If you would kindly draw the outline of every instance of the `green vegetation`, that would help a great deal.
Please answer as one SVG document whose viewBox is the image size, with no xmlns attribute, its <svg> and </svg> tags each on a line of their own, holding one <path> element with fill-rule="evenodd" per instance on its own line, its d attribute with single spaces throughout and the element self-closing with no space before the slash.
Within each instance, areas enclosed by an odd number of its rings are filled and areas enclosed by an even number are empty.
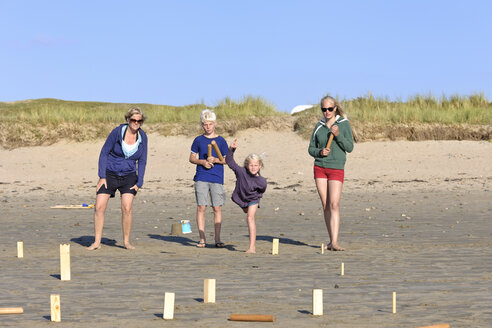
<svg viewBox="0 0 492 328">
<path fill-rule="evenodd" d="M 203 103 L 184 106 L 68 101 L 53 99 L 40 99 L 12 102 L 0 102 L 0 111 L 2 118 L 0 125 L 0 146 L 9 149 L 23 146 L 46 145 L 64 139 L 76 141 L 87 141 L 105 137 L 118 124 L 124 122 L 124 115 L 130 106 L 137 105 L 142 108 L 148 118 L 143 128 L 148 132 L 155 132 L 164 135 L 185 135 L 192 136 L 200 133 L 199 118 L 200 111 L 207 107 L 214 109 L 219 119 L 218 132 L 222 134 L 233 135 L 239 130 L 250 128 L 279 129 L 293 129 L 305 137 L 309 137 L 316 122 L 321 116 L 318 106 L 296 114 L 292 117 L 288 114 L 277 111 L 273 105 L 261 97 L 247 96 L 238 101 L 227 98 L 220 101 L 214 106 L 208 106 Z M 438 139 L 452 139 L 489 140 L 492 126 L 492 104 L 481 93 L 468 96 L 455 96 L 437 98 L 432 95 L 417 95 L 404 102 L 371 96 L 340 100 L 360 140 L 388 139 L 392 140 L 402 138 L 409 140 Z"/>
<path fill-rule="evenodd" d="M 489 126 L 489 131 L 492 123 L 492 104 L 481 93 L 465 97 L 465 96 L 454 95 L 450 97 L 443 96 L 439 99 L 430 94 L 426 96 L 420 95 L 413 96 L 407 101 L 391 101 L 386 98 L 376 98 L 371 95 L 349 100 L 343 98 L 340 102 L 353 125 L 357 127 L 356 132 L 367 131 L 368 126 L 372 126 L 376 130 L 395 130 L 407 127 L 413 129 L 427 125 L 427 127 L 439 125 L 440 128 L 461 125 L 482 126 Z M 313 124 L 322 116 L 317 106 L 296 114 L 295 129 L 301 134 L 306 137 L 311 133 Z M 364 135 L 361 140 L 372 139 L 371 136 Z M 402 136 L 404 137 L 409 133 L 402 131 Z M 386 133 L 386 137 L 393 138 Z M 431 139 L 438 138 L 437 135 Z M 406 137 L 410 140 L 414 139 Z"/>
</svg>

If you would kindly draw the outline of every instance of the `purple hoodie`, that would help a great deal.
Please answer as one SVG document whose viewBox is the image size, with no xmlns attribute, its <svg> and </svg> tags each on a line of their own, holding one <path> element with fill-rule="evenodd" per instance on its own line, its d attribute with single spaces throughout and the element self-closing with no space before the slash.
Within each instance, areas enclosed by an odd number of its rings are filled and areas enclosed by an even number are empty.
<svg viewBox="0 0 492 328">
<path fill-rule="evenodd" d="M 236 176 L 236 185 L 233 193 L 231 199 L 242 208 L 248 207 L 251 202 L 259 202 L 259 201 L 266 189 L 267 185 L 266 179 L 260 175 L 256 176 L 251 175 L 247 169 L 238 165 L 234 160 L 233 156 L 235 149 L 229 149 L 226 156 L 226 163 L 234 172 Z"/>
</svg>

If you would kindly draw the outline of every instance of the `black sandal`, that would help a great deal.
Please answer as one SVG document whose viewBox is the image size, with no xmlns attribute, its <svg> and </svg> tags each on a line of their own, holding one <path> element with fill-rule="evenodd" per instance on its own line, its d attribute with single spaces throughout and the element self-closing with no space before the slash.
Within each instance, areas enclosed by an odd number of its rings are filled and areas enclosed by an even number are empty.
<svg viewBox="0 0 492 328">
<path fill-rule="evenodd" d="M 216 248 L 224 248 L 225 246 L 225 244 L 221 242 L 217 242 L 215 245 Z"/>
</svg>

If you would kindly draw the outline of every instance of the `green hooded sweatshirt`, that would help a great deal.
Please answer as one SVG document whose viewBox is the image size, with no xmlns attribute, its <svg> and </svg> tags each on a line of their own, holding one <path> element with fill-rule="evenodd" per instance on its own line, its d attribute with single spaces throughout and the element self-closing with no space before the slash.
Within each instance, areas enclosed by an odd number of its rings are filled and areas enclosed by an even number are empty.
<svg viewBox="0 0 492 328">
<path fill-rule="evenodd" d="M 325 157 L 320 156 L 321 150 L 326 147 L 331 131 L 326 125 L 326 118 L 324 117 L 318 122 L 312 134 L 308 150 L 310 155 L 315 158 L 314 164 L 320 167 L 336 169 L 344 169 L 344 165 L 346 161 L 346 152 L 351 152 L 354 146 L 352 133 L 350 125 L 347 119 L 337 115 L 335 123 L 339 128 L 339 136 L 334 136 L 329 155 Z"/>
</svg>

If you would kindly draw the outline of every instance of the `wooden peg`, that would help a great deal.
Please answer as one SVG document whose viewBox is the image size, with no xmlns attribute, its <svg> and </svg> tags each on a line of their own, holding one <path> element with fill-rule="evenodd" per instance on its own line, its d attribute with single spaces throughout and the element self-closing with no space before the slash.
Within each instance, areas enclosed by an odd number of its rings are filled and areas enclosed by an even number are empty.
<svg viewBox="0 0 492 328">
<path fill-rule="evenodd" d="M 204 282 L 204 303 L 215 303 L 216 287 L 216 279 L 205 279 Z"/>
<path fill-rule="evenodd" d="M 393 292 L 393 306 L 392 313 L 396 313 L 396 292 Z"/>
<path fill-rule="evenodd" d="M 417 328 L 450 328 L 450 325 L 448 324 L 435 324 L 437 325 L 423 326 Z"/>
<path fill-rule="evenodd" d="M 24 312 L 23 308 L 21 307 L 14 307 L 10 308 L 0 308 L 0 315 L 5 314 L 23 314 Z"/>
<path fill-rule="evenodd" d="M 344 264 L 342 261 L 341 266 L 341 276 L 344 276 Z"/>
<path fill-rule="evenodd" d="M 23 258 L 23 243 L 22 241 L 18 241 L 17 244 L 17 257 L 19 258 Z"/>
<path fill-rule="evenodd" d="M 58 294 L 51 294 L 50 296 L 51 310 L 51 321 L 60 322 L 61 320 L 61 316 L 60 299 L 60 295 Z"/>
<path fill-rule="evenodd" d="M 174 317 L 174 309 L 175 297 L 175 293 L 167 292 L 166 291 L 164 298 L 164 300 L 163 319 L 168 320 L 172 320 Z"/>
<path fill-rule="evenodd" d="M 278 238 L 274 238 L 273 240 L 272 249 L 272 255 L 278 255 L 279 253 L 279 240 Z"/>
<path fill-rule="evenodd" d="M 60 244 L 60 264 L 61 272 L 60 276 L 62 281 L 65 280 L 71 280 L 70 261 L 70 244 Z"/>
<path fill-rule="evenodd" d="M 274 322 L 276 318 L 275 316 L 271 315 L 265 315 L 239 314 L 231 314 L 229 320 L 232 321 L 239 321 L 260 322 Z"/>
<path fill-rule="evenodd" d="M 321 254 L 324 254 L 325 250 L 325 246 L 324 243 L 321 243 Z"/>
<path fill-rule="evenodd" d="M 207 146 L 207 156 L 210 157 L 212 156 L 212 146 L 213 145 L 209 144 Z"/>
<path fill-rule="evenodd" d="M 217 156 L 221 162 L 224 160 L 223 155 L 222 155 L 220 150 L 216 142 L 214 141 L 216 140 L 212 140 L 211 143 L 215 151 Z"/>
<path fill-rule="evenodd" d="M 323 290 L 321 289 L 313 289 L 313 312 L 312 310 L 313 315 L 319 316 L 323 315 Z"/>
</svg>

